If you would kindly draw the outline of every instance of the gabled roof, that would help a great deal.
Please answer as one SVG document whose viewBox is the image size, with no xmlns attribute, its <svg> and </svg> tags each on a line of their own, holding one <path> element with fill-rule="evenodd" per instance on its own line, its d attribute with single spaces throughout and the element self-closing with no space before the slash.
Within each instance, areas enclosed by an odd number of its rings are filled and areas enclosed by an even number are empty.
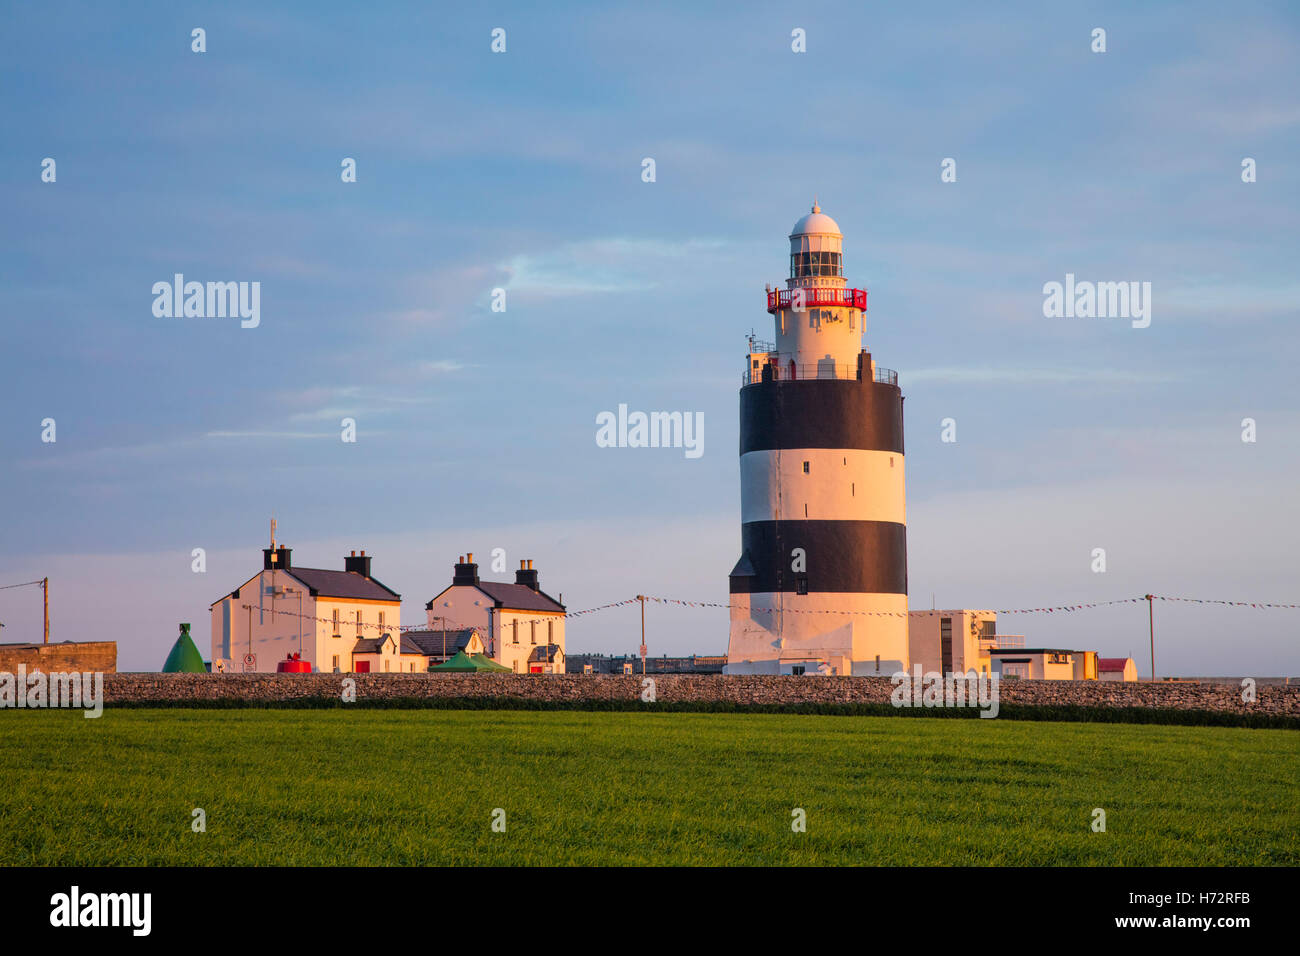
<svg viewBox="0 0 1300 956">
<path fill-rule="evenodd" d="M 551 663 L 555 661 L 558 655 L 562 655 L 561 647 L 555 644 L 547 644 L 549 645 L 534 647 L 529 656 L 528 662 L 540 662 Z"/>
<path fill-rule="evenodd" d="M 1123 671 L 1131 658 L 1104 658 L 1098 657 L 1098 667 L 1099 671 Z"/>
<path fill-rule="evenodd" d="M 511 610 L 529 610 L 563 612 L 564 606 L 543 592 L 534 590 L 526 585 L 498 582 L 480 582 L 478 587 L 496 601 L 498 607 Z"/>
<path fill-rule="evenodd" d="M 382 647 L 385 642 L 392 642 L 392 635 L 385 633 L 379 637 L 373 638 L 358 638 L 352 650 L 352 654 L 375 654 L 382 653 Z"/>
<path fill-rule="evenodd" d="M 275 569 L 280 573 L 289 575 L 309 589 L 312 597 L 373 600 L 391 602 L 400 602 L 400 595 L 380 583 L 377 579 L 367 578 L 356 572 L 291 567 Z M 223 595 L 208 606 L 212 608 L 228 598 L 239 598 L 241 590 L 259 579 L 261 571 L 233 591 Z"/>
<path fill-rule="evenodd" d="M 492 599 L 496 608 L 506 610 L 542 611 L 557 613 L 563 613 L 566 607 L 544 592 L 536 591 L 525 585 L 511 583 L 482 581 L 477 584 L 451 585 L 451 587 L 473 587 Z M 431 609 L 437 600 L 451 588 L 449 586 L 425 604 L 426 609 Z"/>
<path fill-rule="evenodd" d="M 412 653 L 430 656 L 444 656 L 444 632 L 440 630 L 412 630 L 402 633 L 402 653 Z M 445 632 L 445 653 L 449 657 L 468 646 L 473 636 L 479 631 L 475 628 L 450 629 Z"/>
<path fill-rule="evenodd" d="M 297 579 L 309 588 L 313 597 L 327 597 L 384 601 L 400 601 L 400 595 L 373 578 L 367 578 L 356 572 L 292 567 L 281 571 Z"/>
</svg>

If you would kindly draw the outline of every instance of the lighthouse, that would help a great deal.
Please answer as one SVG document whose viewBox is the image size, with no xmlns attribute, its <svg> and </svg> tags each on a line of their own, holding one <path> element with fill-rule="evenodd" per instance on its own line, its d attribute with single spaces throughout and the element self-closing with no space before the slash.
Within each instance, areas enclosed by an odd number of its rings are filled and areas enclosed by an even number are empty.
<svg viewBox="0 0 1300 956">
<path fill-rule="evenodd" d="M 863 345 L 867 305 L 867 290 L 847 287 L 842 256 L 843 236 L 837 223 L 815 204 L 790 232 L 790 272 L 783 289 L 768 289 L 766 307 L 774 320 L 774 341 L 760 341 L 751 334 L 740 398 L 741 553 L 730 575 L 730 630 L 727 674 L 890 675 L 908 667 L 908 641 L 903 400 L 895 372 L 878 366 Z"/>
</svg>

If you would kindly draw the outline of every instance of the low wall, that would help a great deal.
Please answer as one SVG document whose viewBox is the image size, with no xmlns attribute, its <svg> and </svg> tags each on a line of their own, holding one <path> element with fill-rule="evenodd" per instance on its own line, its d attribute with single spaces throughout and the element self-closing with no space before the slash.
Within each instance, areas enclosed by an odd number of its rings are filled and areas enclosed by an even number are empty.
<svg viewBox="0 0 1300 956">
<path fill-rule="evenodd" d="M 71 642 L 12 644 L 0 644 L 0 672 L 16 673 L 20 663 L 30 672 L 38 669 L 45 672 L 113 673 L 116 669 L 117 650 L 116 642 Z"/>
<path fill-rule="evenodd" d="M 357 700 L 416 698 L 514 698 L 555 703 L 641 700 L 643 679 L 640 675 L 392 674 L 198 674 L 120 673 L 104 677 L 105 703 L 196 702 L 235 700 L 251 703 L 271 703 L 306 698 L 341 698 L 344 678 L 354 680 Z M 999 683 L 1000 705 L 1191 710 L 1300 717 L 1300 686 L 1258 686 L 1256 702 L 1243 703 L 1241 687 L 1227 684 L 1008 680 Z M 895 685 L 886 677 L 655 675 L 655 699 L 661 703 L 727 703 L 739 705 L 888 704 Z"/>
</svg>

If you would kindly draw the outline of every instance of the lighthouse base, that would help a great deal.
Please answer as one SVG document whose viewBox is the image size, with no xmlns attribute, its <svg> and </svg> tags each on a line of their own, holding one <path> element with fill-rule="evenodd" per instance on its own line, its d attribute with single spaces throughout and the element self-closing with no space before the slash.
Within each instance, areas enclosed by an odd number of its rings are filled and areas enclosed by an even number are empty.
<svg viewBox="0 0 1300 956">
<path fill-rule="evenodd" d="M 787 674 L 857 676 L 889 676 L 908 669 L 907 595 L 888 593 L 817 593 L 802 595 L 787 592 L 731 593 L 731 626 L 725 674 Z"/>
</svg>

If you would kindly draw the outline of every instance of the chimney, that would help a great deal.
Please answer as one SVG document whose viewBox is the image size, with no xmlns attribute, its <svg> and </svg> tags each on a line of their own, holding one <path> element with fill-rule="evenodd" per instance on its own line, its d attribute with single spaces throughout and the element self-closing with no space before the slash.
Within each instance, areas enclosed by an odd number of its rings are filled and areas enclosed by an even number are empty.
<svg viewBox="0 0 1300 956">
<path fill-rule="evenodd" d="M 345 564 L 344 570 L 348 572 L 355 572 L 368 579 L 371 577 L 371 557 L 367 556 L 363 549 L 359 555 L 354 549 L 349 556 L 345 556 L 344 562 Z"/>
<path fill-rule="evenodd" d="M 282 546 L 273 550 L 269 548 L 263 549 L 264 561 L 264 570 L 283 570 L 291 568 L 291 549 Z"/>
<path fill-rule="evenodd" d="M 539 591 L 538 572 L 532 568 L 532 559 L 520 562 L 521 566 L 516 573 L 516 584 L 526 586 L 535 591 Z"/>
<path fill-rule="evenodd" d="M 473 561 L 472 551 L 454 566 L 453 585 L 479 585 L 479 579 L 477 566 Z"/>
</svg>

